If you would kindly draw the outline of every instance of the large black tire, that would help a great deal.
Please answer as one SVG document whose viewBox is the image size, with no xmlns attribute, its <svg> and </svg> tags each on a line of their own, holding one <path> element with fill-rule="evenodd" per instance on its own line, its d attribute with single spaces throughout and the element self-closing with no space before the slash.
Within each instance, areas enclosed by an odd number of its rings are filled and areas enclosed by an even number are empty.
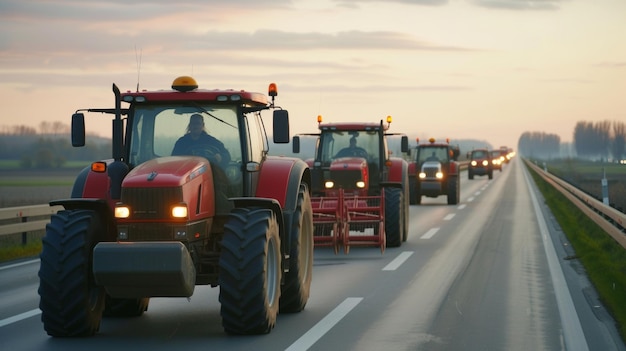
<svg viewBox="0 0 626 351">
<path fill-rule="evenodd" d="M 468 171 L 468 178 L 469 180 L 473 180 L 474 178 L 474 174 L 472 170 L 470 168 Z"/>
<path fill-rule="evenodd" d="M 222 324 L 225 331 L 231 334 L 264 334 L 270 332 L 275 324 L 279 306 L 281 275 L 281 246 L 276 216 L 271 210 L 262 208 L 249 209 L 245 208 L 235 208 L 230 214 L 224 228 L 224 236 L 222 240 L 222 250 L 219 261 L 219 277 Z"/>
<path fill-rule="evenodd" d="M 310 196 L 306 185 L 300 185 L 297 205 L 293 215 L 289 235 L 291 240 L 289 270 L 285 277 L 285 281 L 281 290 L 280 305 L 280 313 L 292 313 L 299 312 L 303 310 L 308 300 L 310 292 L 310 286 L 312 278 L 314 242 L 313 239 L 313 217 Z"/>
<path fill-rule="evenodd" d="M 409 187 L 405 178 L 403 182 L 403 193 L 402 202 L 403 218 L 403 222 L 402 241 L 405 242 L 408 240 L 409 224 L 409 200 L 410 202 Z"/>
<path fill-rule="evenodd" d="M 399 247 L 402 243 L 404 220 L 404 209 L 402 203 L 402 189 L 394 187 L 384 187 L 385 195 L 385 224 L 386 246 L 389 247 Z"/>
<path fill-rule="evenodd" d="M 415 191 L 415 196 L 414 203 L 420 206 L 422 197 L 421 190 L 421 186 L 419 181 L 416 182 Z"/>
<path fill-rule="evenodd" d="M 104 226 L 99 217 L 94 211 L 86 210 L 63 210 L 52 216 L 50 222 L 46 227 L 46 233 L 42 241 L 43 246 L 40 256 L 41 263 L 39 273 L 40 283 L 38 291 L 40 298 L 39 308 L 42 312 L 41 319 L 47 333 L 52 336 L 61 337 L 91 336 L 98 332 L 104 307 L 105 293 L 103 288 L 95 284 L 92 272 L 92 251 L 99 238 L 103 237 L 102 232 Z"/>
<path fill-rule="evenodd" d="M 447 185 L 448 187 L 447 199 L 447 203 L 450 205 L 455 205 L 459 203 L 460 189 L 460 181 L 458 176 L 449 176 Z"/>
<path fill-rule="evenodd" d="M 493 179 L 493 170 L 489 170 L 488 173 L 488 179 L 491 179 L 489 180 Z"/>
<path fill-rule="evenodd" d="M 148 308 L 150 298 L 135 298 L 131 299 L 117 298 L 113 298 L 107 295 L 105 302 L 105 308 L 102 316 L 109 317 L 137 317 L 142 315 Z"/>
</svg>

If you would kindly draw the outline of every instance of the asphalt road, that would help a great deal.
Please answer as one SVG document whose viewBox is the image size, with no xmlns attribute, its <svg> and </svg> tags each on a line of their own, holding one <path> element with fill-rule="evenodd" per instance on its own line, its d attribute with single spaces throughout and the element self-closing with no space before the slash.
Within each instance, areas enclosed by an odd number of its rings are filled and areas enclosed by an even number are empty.
<svg viewBox="0 0 626 351">
<path fill-rule="evenodd" d="M 465 173 L 461 185 L 461 201 L 459 205 L 447 206 L 445 196 L 434 199 L 423 198 L 422 205 L 411 207 L 409 239 L 400 248 L 388 248 L 382 255 L 377 248 L 353 248 L 348 255 L 321 248 L 316 249 L 311 296 L 304 312 L 279 316 L 276 326 L 270 334 L 259 336 L 229 336 L 221 329 L 217 288 L 198 286 L 190 299 L 172 298 L 154 298 L 143 317 L 127 319 L 104 319 L 99 334 L 91 338 L 50 338 L 43 329 L 38 308 L 38 260 L 28 260 L 0 266 L 0 350 L 124 350 L 135 349 L 164 350 L 517 350 L 626 350 L 615 330 L 613 322 L 602 306 L 576 260 L 565 260 L 571 253 L 563 234 L 547 210 L 519 160 L 515 160 L 501 172 L 495 172 L 493 181 L 481 176 L 469 181 Z"/>
</svg>

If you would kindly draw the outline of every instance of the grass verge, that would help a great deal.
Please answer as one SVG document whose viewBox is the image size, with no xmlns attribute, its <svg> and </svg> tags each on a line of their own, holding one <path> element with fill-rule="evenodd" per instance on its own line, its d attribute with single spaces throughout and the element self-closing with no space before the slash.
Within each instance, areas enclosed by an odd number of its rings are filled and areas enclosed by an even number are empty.
<svg viewBox="0 0 626 351">
<path fill-rule="evenodd" d="M 5 247 L 0 247 L 0 262 L 5 262 L 13 260 L 20 259 L 28 257 L 35 257 L 39 255 L 42 249 L 42 244 L 41 240 L 34 240 L 25 245 L 12 245 Z"/>
<path fill-rule="evenodd" d="M 597 291 L 601 300 L 616 322 L 622 340 L 626 340 L 626 250 L 590 219 L 564 196 L 548 183 L 543 180 L 534 170 L 528 168 L 537 186 L 573 248 L 576 254 L 576 258 L 580 260 L 591 282 Z"/>
</svg>

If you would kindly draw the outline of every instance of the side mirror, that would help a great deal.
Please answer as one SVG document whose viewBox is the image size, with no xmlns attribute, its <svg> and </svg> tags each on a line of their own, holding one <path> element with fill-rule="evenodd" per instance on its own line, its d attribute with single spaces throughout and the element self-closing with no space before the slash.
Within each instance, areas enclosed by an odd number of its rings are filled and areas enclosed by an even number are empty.
<svg viewBox="0 0 626 351">
<path fill-rule="evenodd" d="M 300 153 L 300 137 L 298 136 L 294 136 L 292 139 L 292 151 L 295 155 L 296 154 Z"/>
<path fill-rule="evenodd" d="M 81 147 L 85 145 L 85 127 L 84 114 L 80 113 L 76 113 L 72 115 L 71 128 L 71 134 L 72 146 L 77 147 Z"/>
<path fill-rule="evenodd" d="M 401 152 L 405 153 L 408 152 L 409 148 L 408 143 L 408 137 L 406 136 L 402 136 L 401 139 Z"/>
<path fill-rule="evenodd" d="M 288 110 L 273 110 L 273 133 L 274 143 L 280 143 L 284 144 L 289 143 L 289 125 Z"/>
</svg>

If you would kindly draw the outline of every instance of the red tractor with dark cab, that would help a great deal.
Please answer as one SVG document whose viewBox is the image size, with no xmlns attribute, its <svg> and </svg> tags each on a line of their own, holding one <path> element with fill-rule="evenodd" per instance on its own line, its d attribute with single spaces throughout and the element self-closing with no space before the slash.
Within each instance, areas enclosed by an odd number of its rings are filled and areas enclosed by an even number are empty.
<svg viewBox="0 0 626 351">
<path fill-rule="evenodd" d="M 411 175 L 410 198 L 411 204 L 421 204 L 421 200 L 422 196 L 431 197 L 435 198 L 441 195 L 446 195 L 448 204 L 458 204 L 460 197 L 460 165 L 458 161 L 460 150 L 458 146 L 451 145 L 447 139 L 445 142 L 437 142 L 434 138 L 430 138 L 427 143 L 418 143 L 415 149 L 415 154 L 412 159 L 410 171 Z"/>
<path fill-rule="evenodd" d="M 289 143 L 288 112 L 274 105 L 276 85 L 270 84 L 271 103 L 264 94 L 239 90 L 200 90 L 194 78 L 183 76 L 173 81 L 172 90 L 137 91 L 121 93 L 114 83 L 115 107 L 78 110 L 72 117 L 72 144 L 77 147 L 85 144 L 85 111 L 112 115 L 112 159 L 95 162 L 80 173 L 75 181 L 70 198 L 50 202 L 65 207 L 52 217 L 46 228 L 41 257 L 39 294 L 44 328 L 49 335 L 60 337 L 89 336 L 97 333 L 103 316 L 138 316 L 147 311 L 150 297 L 191 297 L 196 285 L 220 286 L 221 320 L 225 332 L 233 334 L 261 334 L 271 332 L 279 312 L 298 312 L 304 309 L 309 297 L 313 257 L 313 225 L 310 195 L 311 177 L 306 162 L 296 158 L 268 156 L 268 145 L 261 115 L 264 110 L 273 109 L 273 135 L 275 143 Z M 189 155 L 170 156 L 175 144 L 190 122 L 190 116 L 200 114 L 209 133 L 220 140 L 229 155 L 209 145 L 200 145 Z"/>
<path fill-rule="evenodd" d="M 387 141 L 387 133 L 392 117 L 387 117 L 386 123 L 343 122 L 339 123 L 322 123 L 321 116 L 318 116 L 319 133 L 309 134 L 300 134 L 317 137 L 314 159 L 306 160 L 311 170 L 312 200 L 315 229 L 314 240 L 316 246 L 333 247 L 336 253 L 341 247 L 346 254 L 351 246 L 379 246 L 383 252 L 386 247 L 397 247 L 407 240 L 409 215 L 408 210 L 408 163 L 400 157 L 390 157 Z M 300 136 L 295 136 L 293 142 L 293 152 L 297 154 L 300 150 Z M 403 153 L 408 150 L 408 138 L 401 134 L 401 148 Z"/>
</svg>

